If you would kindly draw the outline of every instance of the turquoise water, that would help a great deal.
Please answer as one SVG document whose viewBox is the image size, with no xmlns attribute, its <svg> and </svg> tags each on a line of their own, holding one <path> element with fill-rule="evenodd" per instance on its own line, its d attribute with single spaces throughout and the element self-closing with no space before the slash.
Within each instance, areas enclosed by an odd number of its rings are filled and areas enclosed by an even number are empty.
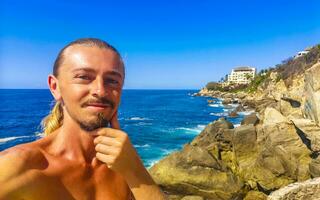
<svg viewBox="0 0 320 200">
<path fill-rule="evenodd" d="M 192 90 L 124 90 L 119 111 L 119 119 L 122 129 L 127 133 L 142 159 L 146 167 L 149 167 L 157 161 L 172 152 L 181 149 L 185 143 L 189 142 L 204 129 L 205 125 L 222 116 L 226 116 L 229 111 L 237 105 L 230 105 L 229 109 L 225 108 L 219 101 L 213 104 L 208 105 L 206 97 L 192 97 L 190 94 L 198 91 Z M 52 105 L 53 98 L 48 90 L 8 90 L 2 89 L 0 92 L 0 151 L 18 144 L 34 141 L 40 137 L 39 133 L 41 132 L 40 122 L 49 112 Z M 241 115 L 237 118 L 228 119 L 235 124 L 239 124 L 244 115 Z"/>
</svg>

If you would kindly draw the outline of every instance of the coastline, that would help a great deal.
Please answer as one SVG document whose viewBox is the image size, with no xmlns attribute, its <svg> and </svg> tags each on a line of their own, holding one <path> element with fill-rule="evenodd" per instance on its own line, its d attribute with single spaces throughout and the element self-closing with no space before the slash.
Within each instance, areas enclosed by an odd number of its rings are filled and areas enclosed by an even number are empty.
<svg viewBox="0 0 320 200">
<path fill-rule="evenodd" d="M 219 119 L 208 124 L 204 130 L 191 142 L 185 144 L 182 150 L 171 154 L 154 165 L 149 171 L 158 184 L 169 196 L 173 200 L 179 200 L 185 197 L 197 199 L 219 199 L 223 200 L 232 199 L 258 200 L 275 199 L 286 199 L 285 195 L 275 198 L 271 195 L 278 190 L 294 182 L 299 186 L 301 182 L 320 176 L 320 101 L 314 101 L 320 94 L 320 61 L 308 69 L 301 75 L 293 77 L 291 85 L 286 85 L 285 80 L 278 80 L 276 74 L 271 74 L 268 83 L 261 87 L 254 93 L 230 93 L 203 89 L 193 96 L 202 96 L 218 98 L 226 105 L 230 103 L 239 103 L 243 112 L 256 111 L 243 119 L 240 126 L 235 126 L 223 118 Z M 320 187 L 310 187 L 308 195 L 320 192 Z M 291 199 L 295 199 L 294 193 L 290 193 Z M 299 197 L 308 194 L 301 192 Z"/>
</svg>

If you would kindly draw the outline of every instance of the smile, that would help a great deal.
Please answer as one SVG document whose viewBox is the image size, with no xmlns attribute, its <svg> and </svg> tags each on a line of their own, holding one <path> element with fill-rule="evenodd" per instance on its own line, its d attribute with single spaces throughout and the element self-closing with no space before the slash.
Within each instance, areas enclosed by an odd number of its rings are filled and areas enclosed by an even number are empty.
<svg viewBox="0 0 320 200">
<path fill-rule="evenodd" d="M 90 103 L 92 104 L 88 104 L 86 107 L 90 109 L 100 111 L 98 110 L 103 110 L 112 106 L 108 104 L 94 103 Z"/>
</svg>

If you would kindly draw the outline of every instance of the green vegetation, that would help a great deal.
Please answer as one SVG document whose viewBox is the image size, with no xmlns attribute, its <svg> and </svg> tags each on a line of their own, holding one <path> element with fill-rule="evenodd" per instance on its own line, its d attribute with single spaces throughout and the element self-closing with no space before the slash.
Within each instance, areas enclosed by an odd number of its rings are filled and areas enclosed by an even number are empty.
<svg viewBox="0 0 320 200">
<path fill-rule="evenodd" d="M 249 85 L 247 85 L 231 84 L 227 86 L 224 86 L 220 83 L 213 82 L 209 82 L 206 86 L 207 89 L 209 90 L 213 90 L 225 92 L 231 92 L 235 93 L 240 92 L 250 92 L 248 93 L 254 92 L 257 90 L 258 86 L 262 84 L 266 79 L 266 78 L 270 76 L 270 74 L 273 69 L 271 68 L 269 69 L 265 69 L 260 71 L 251 82 Z M 251 75 L 250 78 L 248 75 L 248 78 L 252 79 Z"/>
<path fill-rule="evenodd" d="M 320 44 L 308 49 L 310 51 L 305 55 L 300 57 L 294 58 L 295 57 L 290 57 L 284 60 L 279 64 L 275 65 L 275 68 L 270 68 L 261 70 L 255 77 L 250 84 L 246 85 L 230 84 L 228 86 L 224 86 L 223 82 L 227 82 L 227 75 L 218 82 L 211 82 L 206 85 L 207 90 L 215 90 L 225 92 L 246 92 L 251 93 L 256 92 L 259 86 L 267 86 L 271 72 L 275 72 L 278 74 L 275 81 L 278 82 L 283 79 L 285 83 L 288 87 L 291 83 L 292 85 L 292 80 L 298 75 L 303 74 L 306 70 L 312 66 L 317 62 L 320 62 Z M 248 75 L 246 78 L 249 79 L 253 79 Z"/>
</svg>

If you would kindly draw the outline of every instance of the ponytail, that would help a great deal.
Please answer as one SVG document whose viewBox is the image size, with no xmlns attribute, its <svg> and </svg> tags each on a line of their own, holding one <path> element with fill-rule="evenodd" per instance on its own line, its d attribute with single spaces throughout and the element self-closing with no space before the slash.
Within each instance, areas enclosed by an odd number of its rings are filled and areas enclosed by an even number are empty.
<svg viewBox="0 0 320 200">
<path fill-rule="evenodd" d="M 61 127 L 63 119 L 63 110 L 60 102 L 58 101 L 57 101 L 54 106 L 49 115 L 45 117 L 42 121 L 42 128 L 43 130 L 45 135 L 48 135 L 60 127 Z"/>
</svg>

